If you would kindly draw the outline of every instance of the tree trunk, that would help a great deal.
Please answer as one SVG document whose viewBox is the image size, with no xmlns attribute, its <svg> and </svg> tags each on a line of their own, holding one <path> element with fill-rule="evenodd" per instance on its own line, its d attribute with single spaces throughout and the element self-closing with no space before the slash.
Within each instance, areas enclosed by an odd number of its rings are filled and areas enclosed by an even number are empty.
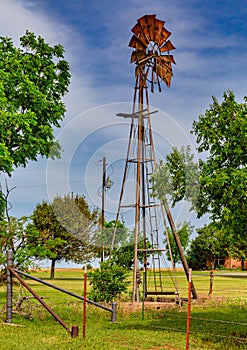
<svg viewBox="0 0 247 350">
<path fill-rule="evenodd" d="M 50 275 L 50 279 L 54 279 L 55 275 L 55 267 L 56 259 L 51 259 L 51 266 Z"/>
<path fill-rule="evenodd" d="M 211 269 L 214 270 L 216 265 L 216 259 L 213 259 L 211 262 Z"/>
</svg>

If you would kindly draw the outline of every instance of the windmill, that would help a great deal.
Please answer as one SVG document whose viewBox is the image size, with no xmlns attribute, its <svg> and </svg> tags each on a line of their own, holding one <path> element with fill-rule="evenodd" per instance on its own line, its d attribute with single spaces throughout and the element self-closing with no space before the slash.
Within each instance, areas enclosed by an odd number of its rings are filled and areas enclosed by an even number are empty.
<svg viewBox="0 0 247 350">
<path fill-rule="evenodd" d="M 119 113 L 117 116 L 131 119 L 128 147 L 116 219 L 116 228 L 121 210 L 134 208 L 134 254 L 133 287 L 132 291 L 133 301 L 139 301 L 139 256 L 142 255 L 144 274 L 143 284 L 144 296 L 155 295 L 178 294 L 177 286 L 175 292 L 164 291 L 161 273 L 161 255 L 166 250 L 163 246 L 164 232 L 166 231 L 171 261 L 172 256 L 169 244 L 166 223 L 167 218 L 176 242 L 187 278 L 189 278 L 189 269 L 183 254 L 179 238 L 167 203 L 161 203 L 151 196 L 150 176 L 154 173 L 156 166 L 153 138 L 151 124 L 151 115 L 158 111 L 151 111 L 149 104 L 149 98 L 148 91 L 154 92 L 156 86 L 160 93 L 162 82 L 169 88 L 171 81 L 172 75 L 172 65 L 176 63 L 170 52 L 175 49 L 169 38 L 171 34 L 164 26 L 164 21 L 157 19 L 155 15 L 146 15 L 138 19 L 132 30 L 133 35 L 128 45 L 134 49 L 131 56 L 131 63 L 135 63 L 135 81 L 132 114 Z M 123 203 L 127 179 L 131 167 L 134 168 L 135 187 L 133 200 L 128 203 Z M 152 289 L 150 289 L 147 280 L 147 272 L 152 269 L 153 276 Z M 117 232 L 115 228 L 112 241 L 112 250 Z M 193 297 L 197 296 L 193 286 Z M 151 243 L 151 247 L 147 245 L 147 240 Z M 148 266 L 148 260 L 152 261 Z M 160 217 L 162 222 L 163 227 L 160 222 Z"/>
</svg>

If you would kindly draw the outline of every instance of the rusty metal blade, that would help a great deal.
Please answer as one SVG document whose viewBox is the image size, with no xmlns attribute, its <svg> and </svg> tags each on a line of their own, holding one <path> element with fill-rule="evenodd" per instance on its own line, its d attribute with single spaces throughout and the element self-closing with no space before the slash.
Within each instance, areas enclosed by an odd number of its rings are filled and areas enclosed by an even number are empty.
<svg viewBox="0 0 247 350">
<path fill-rule="evenodd" d="M 136 62 L 137 60 L 137 52 L 135 51 L 133 51 L 131 55 L 130 63 Z"/>
<path fill-rule="evenodd" d="M 133 35 L 129 43 L 129 46 L 137 49 L 138 50 L 144 50 L 145 52 L 146 46 L 147 45 L 145 45 L 134 35 Z"/>
<path fill-rule="evenodd" d="M 141 41 L 143 45 L 147 46 L 149 42 L 145 36 L 142 30 L 141 24 L 138 22 L 132 29 L 131 31 L 134 33 L 137 38 Z"/>
<path fill-rule="evenodd" d="M 157 44 L 159 41 L 162 30 L 163 27 L 165 22 L 161 20 L 157 19 L 156 18 L 154 32 L 154 37 L 153 42 L 154 40 Z"/>
<path fill-rule="evenodd" d="M 150 42 L 151 39 L 150 38 L 149 24 L 148 19 L 150 16 L 155 18 L 155 15 L 146 15 L 142 17 L 137 20 L 140 25 L 141 25 L 142 29 L 143 32 L 148 42 Z"/>
<path fill-rule="evenodd" d="M 149 33 L 149 41 L 154 41 L 155 33 L 155 25 L 156 19 L 155 15 L 145 15 Z"/>
<path fill-rule="evenodd" d="M 160 55 L 159 57 L 162 63 L 163 62 L 169 62 L 175 64 L 177 63 L 175 61 L 173 55 Z"/>
<path fill-rule="evenodd" d="M 160 60 L 156 60 L 156 65 L 162 67 L 162 71 L 164 72 L 166 71 L 171 73 L 172 75 L 172 67 L 170 62 L 163 62 Z"/>
<path fill-rule="evenodd" d="M 160 52 L 165 52 L 170 51 L 176 49 L 173 44 L 172 44 L 170 40 L 169 40 L 161 47 L 160 48 Z"/>
<path fill-rule="evenodd" d="M 166 68 L 168 67 L 162 67 L 161 65 L 157 65 L 156 70 L 158 76 L 165 82 L 167 86 L 170 86 L 171 79 L 172 75 L 172 71 L 168 69 Z"/>
<path fill-rule="evenodd" d="M 137 61 L 141 61 L 142 59 L 146 58 L 146 54 L 145 51 L 139 51 L 135 52 L 137 53 Z"/>
<path fill-rule="evenodd" d="M 166 29 L 163 27 L 158 41 L 158 45 L 159 47 L 163 45 L 164 43 L 168 38 L 171 34 L 171 32 L 170 32 Z"/>
</svg>

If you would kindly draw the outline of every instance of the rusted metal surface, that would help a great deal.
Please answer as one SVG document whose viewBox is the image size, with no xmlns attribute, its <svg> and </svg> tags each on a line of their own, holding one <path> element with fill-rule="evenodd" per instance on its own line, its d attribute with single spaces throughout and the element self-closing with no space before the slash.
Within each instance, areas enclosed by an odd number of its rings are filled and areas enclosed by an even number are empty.
<svg viewBox="0 0 247 350">
<path fill-rule="evenodd" d="M 120 113 L 116 115 L 126 118 L 131 118 L 131 123 L 126 160 L 115 225 L 111 248 L 111 254 L 113 249 L 116 233 L 117 224 L 121 208 L 133 208 L 135 212 L 134 215 L 134 259 L 132 295 L 133 301 L 139 301 L 139 287 L 137 281 L 137 276 L 139 260 L 138 258 L 139 246 L 139 239 L 141 238 L 144 244 L 142 251 L 144 255 L 144 271 L 147 271 L 147 256 L 148 250 L 145 246 L 146 237 L 150 238 L 153 249 L 152 261 L 155 291 L 148 290 L 146 282 L 144 294 L 153 293 L 154 295 L 167 294 L 163 289 L 161 274 L 160 252 L 158 239 L 159 235 L 159 226 L 157 222 L 157 214 L 159 207 L 161 210 L 161 216 L 163 220 L 163 226 L 167 233 L 167 227 L 166 220 L 167 218 L 171 228 L 177 245 L 187 278 L 189 273 L 188 266 L 182 250 L 181 244 L 168 206 L 164 207 L 160 201 L 156 205 L 156 198 L 151 198 L 150 191 L 150 177 L 156 168 L 156 164 L 150 114 L 154 113 L 150 111 L 149 100 L 149 91 L 154 92 L 155 85 L 161 93 L 161 84 L 162 80 L 169 88 L 173 74 L 172 68 L 175 61 L 170 52 L 176 48 L 168 39 L 171 34 L 164 26 L 165 22 L 156 18 L 156 15 L 145 15 L 137 20 L 137 22 L 131 30 L 133 34 L 128 45 L 133 49 L 130 61 L 136 65 L 135 74 L 135 82 L 132 114 Z M 126 204 L 122 203 L 129 169 L 133 164 L 134 170 L 136 187 L 131 200 Z M 168 234 L 167 237 L 171 261 L 173 261 Z M 192 283 L 192 288 L 193 298 L 197 297 L 193 282 Z M 175 294 L 179 295 L 176 280 L 174 284 L 176 290 Z"/>
<path fill-rule="evenodd" d="M 60 287 L 54 285 L 50 283 L 36 277 L 30 275 L 24 272 L 17 269 L 13 269 L 15 272 L 38 282 L 48 286 L 52 288 L 62 292 L 78 299 L 83 300 L 85 299 L 83 298 L 83 297 L 72 292 L 64 289 Z M 93 301 L 89 299 L 86 299 L 86 301 L 87 303 L 103 309 L 112 313 L 113 311 L 112 309 L 106 306 Z"/>
<path fill-rule="evenodd" d="M 17 272 L 15 272 L 13 268 L 10 267 L 9 269 L 11 273 L 15 276 L 24 287 L 37 299 L 44 307 L 66 330 L 70 335 L 71 333 L 71 332 L 69 328 L 61 318 L 57 315 L 56 314 L 43 300 L 25 281 L 19 276 Z"/>
<path fill-rule="evenodd" d="M 133 35 L 128 45 L 136 50 L 132 52 L 130 63 L 134 63 L 137 65 L 135 73 L 136 75 L 142 74 L 147 80 L 151 82 L 151 92 L 154 92 L 154 84 L 158 84 L 159 91 L 161 91 L 160 84 L 160 79 L 169 87 L 171 83 L 172 74 L 172 64 L 176 64 L 173 56 L 168 53 L 176 48 L 168 39 L 171 34 L 164 26 L 164 21 L 157 19 L 155 15 L 145 15 L 137 20 L 136 24 L 132 29 Z"/>
<path fill-rule="evenodd" d="M 73 325 L 71 331 L 71 335 L 74 339 L 75 338 L 79 336 L 79 327 L 77 325 Z"/>
</svg>

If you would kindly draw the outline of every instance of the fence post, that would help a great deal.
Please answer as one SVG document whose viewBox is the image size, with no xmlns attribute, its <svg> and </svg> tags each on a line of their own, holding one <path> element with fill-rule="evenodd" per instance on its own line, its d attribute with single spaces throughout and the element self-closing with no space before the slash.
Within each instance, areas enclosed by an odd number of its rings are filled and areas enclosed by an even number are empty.
<svg viewBox="0 0 247 350">
<path fill-rule="evenodd" d="M 189 273 L 188 290 L 188 300 L 187 315 L 186 332 L 186 350 L 190 349 L 189 348 L 189 343 L 190 325 L 190 321 L 191 303 L 191 298 L 192 280 L 192 269 L 189 269 Z"/>
<path fill-rule="evenodd" d="M 84 292 L 83 309 L 83 329 L 82 334 L 84 339 L 86 336 L 86 310 L 87 304 L 86 306 L 87 294 L 87 266 L 85 263 L 84 272 Z"/>
<path fill-rule="evenodd" d="M 12 324 L 12 274 L 9 268 L 12 268 L 13 264 L 13 254 L 12 250 L 8 250 L 7 253 L 7 280 L 6 303 L 6 323 Z"/>
<path fill-rule="evenodd" d="M 213 287 L 213 278 L 214 278 L 213 274 L 213 270 L 211 270 L 210 275 L 210 284 L 208 297 L 211 298 L 212 297 Z"/>
<path fill-rule="evenodd" d="M 117 303 L 116 302 L 112 302 L 112 313 L 111 322 L 116 322 L 117 307 Z"/>
</svg>

